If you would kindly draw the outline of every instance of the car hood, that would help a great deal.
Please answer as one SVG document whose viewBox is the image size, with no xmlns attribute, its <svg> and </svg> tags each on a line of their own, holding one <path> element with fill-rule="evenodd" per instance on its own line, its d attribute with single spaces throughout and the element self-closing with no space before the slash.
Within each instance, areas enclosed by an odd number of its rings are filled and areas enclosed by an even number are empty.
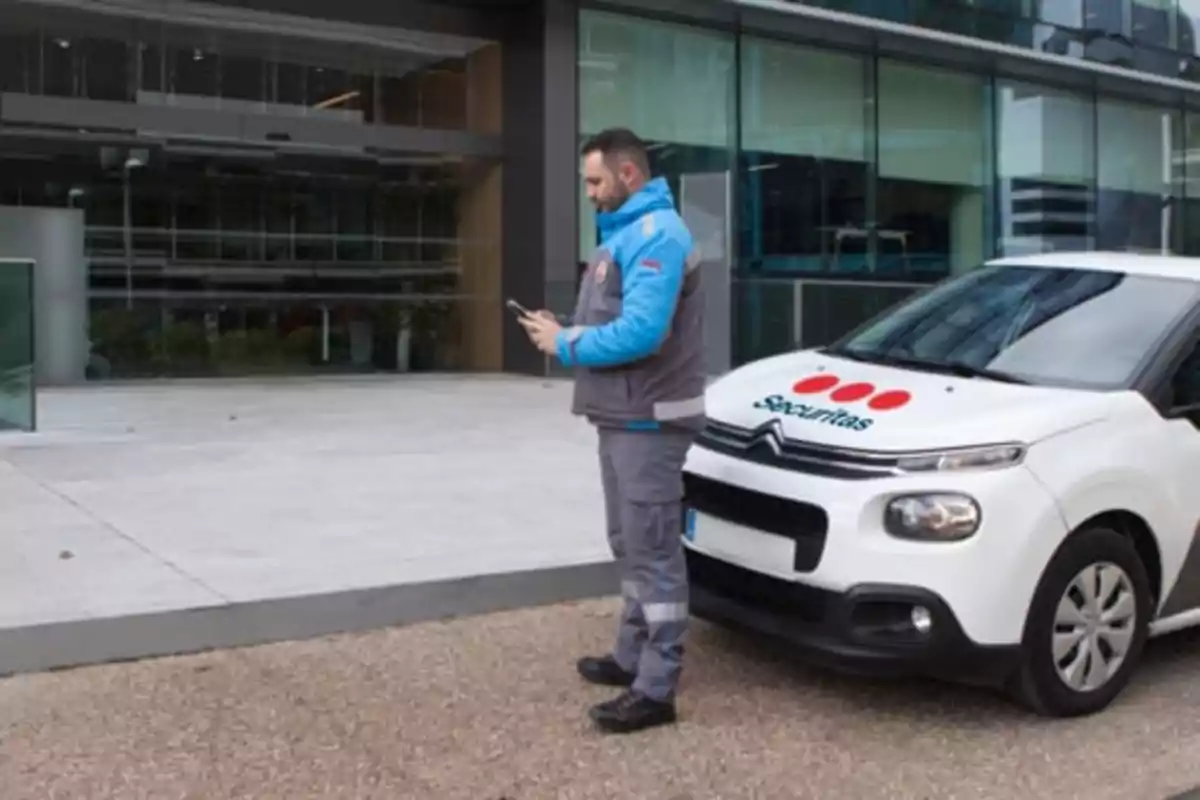
<svg viewBox="0 0 1200 800">
<path fill-rule="evenodd" d="M 734 370 L 708 387 L 707 412 L 711 419 L 747 428 L 778 418 L 787 437 L 827 445 L 869 450 L 902 451 L 1020 441 L 1030 444 L 1060 432 L 1104 419 L 1111 406 L 1111 395 L 1103 392 L 1028 386 L 857 362 L 810 350 L 763 359 Z"/>
</svg>

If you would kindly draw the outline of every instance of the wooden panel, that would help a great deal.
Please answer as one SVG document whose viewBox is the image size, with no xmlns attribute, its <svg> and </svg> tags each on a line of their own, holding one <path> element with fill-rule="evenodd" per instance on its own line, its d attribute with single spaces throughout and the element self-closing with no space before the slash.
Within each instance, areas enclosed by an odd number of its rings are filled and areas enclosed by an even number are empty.
<svg viewBox="0 0 1200 800">
<path fill-rule="evenodd" d="M 461 367 L 469 371 L 500 371 L 503 367 L 503 313 L 502 282 L 502 167 L 497 163 L 463 171 L 468 178 L 459 197 L 459 237 L 464 243 L 460 248 L 461 292 L 470 298 L 461 303 L 458 309 L 461 328 Z"/>
<path fill-rule="evenodd" d="M 459 236 L 466 243 L 461 250 L 461 291 L 472 299 L 460 304 L 462 369 L 473 371 L 501 371 L 503 367 L 503 343 L 504 329 L 502 249 L 502 167 L 498 164 L 475 162 L 463 165 L 464 182 L 459 202 Z M 466 68 L 466 110 L 468 131 L 473 134 L 501 135 L 502 131 L 502 85 L 500 44 L 492 44 L 474 51 L 468 58 Z"/>
<path fill-rule="evenodd" d="M 474 51 L 467 59 L 467 130 L 475 134 L 501 135 L 503 127 L 502 49 L 500 44 L 491 44 Z"/>
</svg>

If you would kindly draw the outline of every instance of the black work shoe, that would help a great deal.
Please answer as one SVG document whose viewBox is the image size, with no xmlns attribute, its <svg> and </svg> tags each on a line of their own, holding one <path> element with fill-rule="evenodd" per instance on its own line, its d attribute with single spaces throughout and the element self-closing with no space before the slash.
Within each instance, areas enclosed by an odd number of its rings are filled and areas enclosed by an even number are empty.
<svg viewBox="0 0 1200 800">
<path fill-rule="evenodd" d="M 589 711 L 589 715 L 594 722 L 606 731 L 614 733 L 629 733 L 660 725 L 671 724 L 676 721 L 676 709 L 672 702 L 658 701 L 631 690 L 612 700 L 593 706 Z"/>
<path fill-rule="evenodd" d="M 613 656 L 609 655 L 601 657 L 582 657 L 577 662 L 577 670 L 584 679 L 594 684 L 610 686 L 627 687 L 632 685 L 636 676 L 620 667 Z"/>
</svg>

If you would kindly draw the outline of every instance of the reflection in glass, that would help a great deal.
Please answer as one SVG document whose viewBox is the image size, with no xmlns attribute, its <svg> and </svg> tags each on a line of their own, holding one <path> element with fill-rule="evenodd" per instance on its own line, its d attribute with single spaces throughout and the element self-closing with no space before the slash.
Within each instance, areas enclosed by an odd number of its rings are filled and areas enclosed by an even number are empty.
<svg viewBox="0 0 1200 800">
<path fill-rule="evenodd" d="M 1183 211 L 1180 221 L 1183 231 L 1183 239 L 1181 245 L 1181 253 L 1191 256 L 1200 256 L 1200 162 L 1196 161 L 1200 158 L 1200 115 L 1193 113 L 1186 113 L 1184 147 L 1178 158 L 1183 161 L 1182 167 L 1184 178 L 1183 188 L 1184 196 L 1182 203 Z"/>
<path fill-rule="evenodd" d="M 369 34 L 386 42 L 356 46 L 324 40 L 319 34 L 277 37 L 238 32 L 232 27 L 200 31 L 167 25 L 141 27 L 137 38 L 110 17 L 73 13 L 47 22 L 14 12 L 13 4 L 0 4 L 0 91 L 234 112 L 455 130 L 473 129 L 481 121 L 469 118 L 468 99 L 479 95 L 471 86 L 489 81 L 500 44 L 445 36 L 411 45 L 415 33 L 372 29 Z"/>
<path fill-rule="evenodd" d="M 1010 81 L 998 81 L 996 91 L 998 229 L 996 254 L 1009 256 L 1060 250 L 1084 250 L 1093 248 L 1094 193 L 1095 175 L 1093 108 L 1092 100 L 1059 90 Z"/>
<path fill-rule="evenodd" d="M 627 126 L 651 144 L 651 171 L 666 178 L 679 201 L 682 176 L 693 173 L 724 172 L 730 169 L 734 130 L 733 109 L 735 65 L 733 37 L 684 26 L 635 19 L 602 12 L 585 11 L 580 13 L 579 62 L 579 128 L 582 138 L 612 126 Z M 580 204 L 580 257 L 586 259 L 597 242 L 593 208 L 584 198 Z"/>
<path fill-rule="evenodd" d="M 1175 155 L 1182 143 L 1182 122 L 1178 113 L 1171 110 L 1101 99 L 1096 108 L 1098 151 L 1096 229 L 1096 247 L 1103 250 L 1135 250 L 1164 253 L 1175 248 L 1181 234 L 1180 227 L 1172 217 L 1181 176 Z"/>
<path fill-rule="evenodd" d="M 1178 17 L 1176 4 L 1177 0 L 1131 0 L 1131 30 L 1134 41 L 1165 49 L 1175 49 L 1177 45 L 1176 38 L 1177 34 L 1176 23 Z"/>
<path fill-rule="evenodd" d="M 743 207 L 740 245 L 745 268 L 802 273 L 856 273 L 870 270 L 867 188 L 869 154 L 867 86 L 867 61 L 862 58 L 746 38 L 741 48 L 741 150 L 739 168 Z"/>
<path fill-rule="evenodd" d="M 13 259 L 0 259 L 0 431 L 9 430 L 33 431 L 36 426 L 36 405 L 34 371 L 34 329 L 33 262 Z"/>
<path fill-rule="evenodd" d="M 428 157 L 349 161 L 319 157 L 253 158 L 215 148 L 145 148 L 141 165 L 127 172 L 125 150 L 73 144 L 51 160 L 24 157 L 35 142 L 15 142 L 0 157 L 12 201 L 72 205 L 85 209 L 87 257 L 90 263 L 92 376 L 97 379 L 163 375 L 222 375 L 269 371 L 357 371 L 383 369 L 499 369 L 496 332 L 503 314 L 497 287 L 500 185 L 497 164 Z M 123 211 L 128 190 L 131 230 L 126 241 Z M 62 192 L 48 199 L 44 186 L 61 186 Z"/>
<path fill-rule="evenodd" d="M 1197 29 L 1200 24 L 1200 0 L 1176 0 L 1177 8 L 1176 18 L 1178 50 L 1187 55 L 1200 54 L 1200 50 L 1198 50 Z"/>
<path fill-rule="evenodd" d="M 932 369 L 957 365 L 998 371 L 1035 384 L 1100 389 L 1128 388 L 1148 353 L 1181 316 L 1193 307 L 1200 289 L 1195 282 L 1088 269 L 999 266 L 980 269 L 939 286 L 833 346 L 852 356 L 874 360 L 920 361 Z"/>
<path fill-rule="evenodd" d="M 990 99 L 987 81 L 980 77 L 880 60 L 878 72 L 878 182 L 876 192 L 877 273 L 908 276 L 929 280 L 972 268 L 990 251 L 990 188 L 992 176 Z"/>
</svg>

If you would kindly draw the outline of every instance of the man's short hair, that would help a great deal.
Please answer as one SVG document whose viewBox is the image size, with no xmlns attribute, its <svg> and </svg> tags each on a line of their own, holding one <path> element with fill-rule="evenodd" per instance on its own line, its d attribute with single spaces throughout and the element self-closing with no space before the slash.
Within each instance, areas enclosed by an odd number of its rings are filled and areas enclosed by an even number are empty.
<svg viewBox="0 0 1200 800">
<path fill-rule="evenodd" d="M 595 152 L 600 152 L 608 166 L 615 167 L 617 158 L 623 158 L 632 162 L 648 178 L 650 174 L 648 152 L 645 142 L 628 128 L 609 128 L 598 133 L 587 139 L 580 151 L 583 157 Z"/>
</svg>

